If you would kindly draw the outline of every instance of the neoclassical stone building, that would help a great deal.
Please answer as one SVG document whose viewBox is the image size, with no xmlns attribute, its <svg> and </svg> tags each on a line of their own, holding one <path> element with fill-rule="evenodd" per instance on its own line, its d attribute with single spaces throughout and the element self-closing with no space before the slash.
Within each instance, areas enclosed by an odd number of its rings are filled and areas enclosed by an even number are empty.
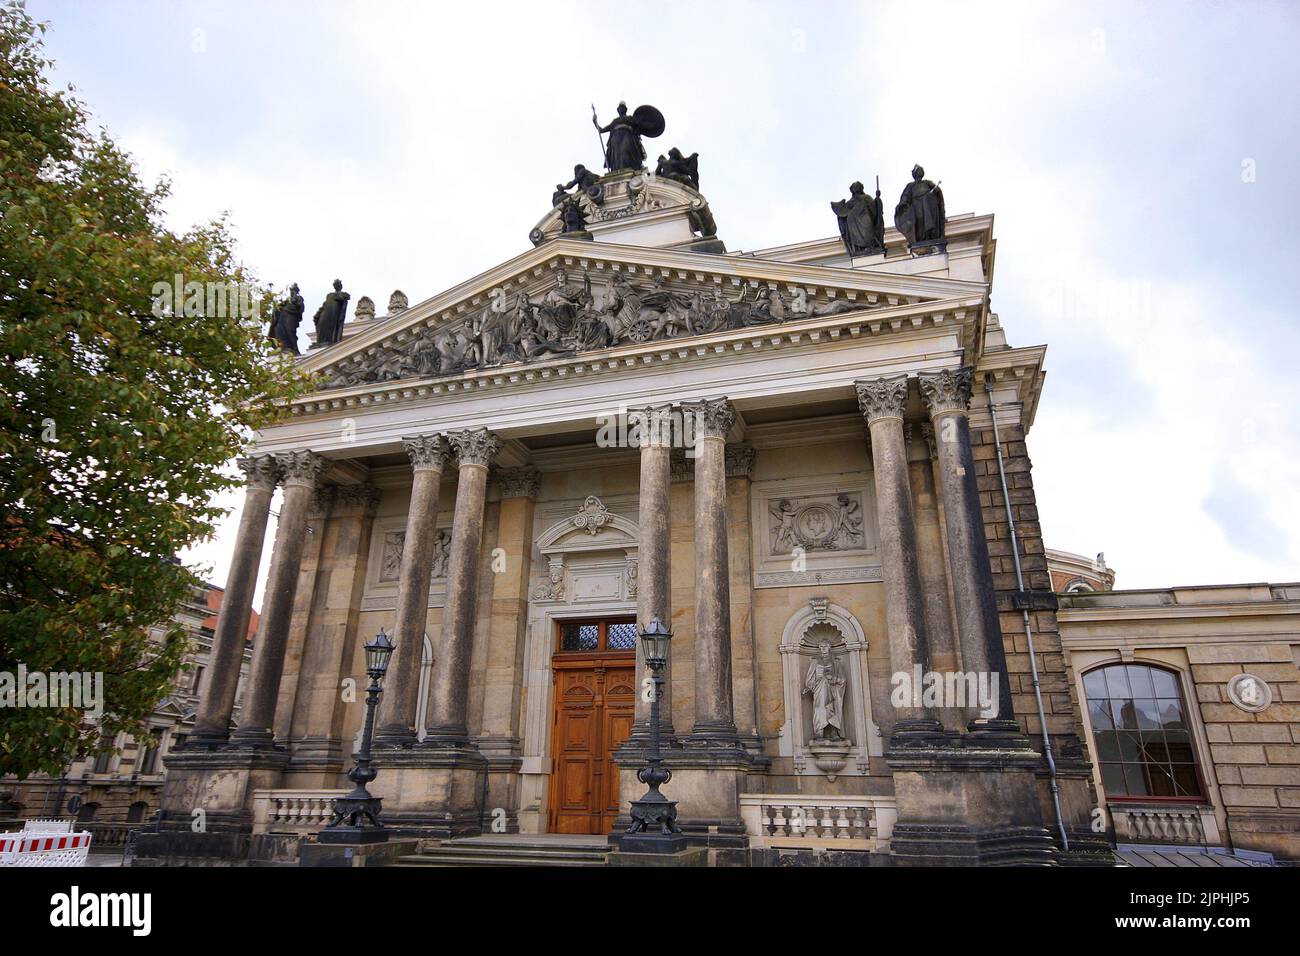
<svg viewBox="0 0 1300 956">
<path fill-rule="evenodd" d="M 1076 678 L 1062 652 L 1025 440 L 1043 387 L 1045 346 L 1012 346 L 990 305 L 996 245 L 991 215 L 948 215 L 943 240 L 916 245 L 891 228 L 880 252 L 850 258 L 839 238 L 728 253 L 702 194 L 678 179 L 625 169 L 548 213 L 532 232 L 533 249 L 410 307 L 397 293 L 387 315 L 348 322 L 341 341 L 313 349 L 299 361 L 320 383 L 241 460 L 248 488 L 201 713 L 185 747 L 171 754 L 161 826 L 140 840 L 141 859 L 272 857 L 323 824 L 330 797 L 341 789 L 364 714 L 362 645 L 382 628 L 397 642 L 380 711 L 376 755 L 386 823 L 430 845 L 479 833 L 606 835 L 625 828 L 651 718 L 636 629 L 658 616 L 674 633 L 661 721 L 680 824 L 713 863 L 760 863 L 799 849 L 814 863 L 1095 862 L 1109 857 L 1092 819 L 1098 800 L 1086 751 Z M 238 725 L 231 718 L 243 640 L 263 547 L 273 547 L 256 647 Z M 284 490 L 273 546 L 264 540 L 275 488 Z"/>
</svg>

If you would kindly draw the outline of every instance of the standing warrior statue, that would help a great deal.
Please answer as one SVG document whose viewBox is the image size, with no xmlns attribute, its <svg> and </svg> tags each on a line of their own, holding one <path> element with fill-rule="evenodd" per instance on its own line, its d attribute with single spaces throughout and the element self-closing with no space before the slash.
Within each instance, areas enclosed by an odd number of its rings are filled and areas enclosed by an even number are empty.
<svg viewBox="0 0 1300 956">
<path fill-rule="evenodd" d="M 287 298 L 277 306 L 273 314 L 269 337 L 276 341 L 282 350 L 295 354 L 299 354 L 297 343 L 297 333 L 305 308 L 304 301 L 299 292 L 298 283 L 292 283 Z"/>
<path fill-rule="evenodd" d="M 329 293 L 315 314 L 314 319 L 317 334 L 316 346 L 330 345 L 341 341 L 347 304 L 351 294 L 342 291 L 342 281 L 336 278 L 333 283 L 333 292 Z"/>
<path fill-rule="evenodd" d="M 645 105 L 638 107 L 629 117 L 626 102 L 619 102 L 617 109 L 618 116 L 606 126 L 601 127 L 593 105 L 592 121 L 600 134 L 609 133 L 609 138 L 605 146 L 605 167 L 611 172 L 627 169 L 637 170 L 642 168 L 647 155 L 641 141 L 642 136 L 653 138 L 662 134 L 666 125 L 662 114 L 652 106 Z"/>
<path fill-rule="evenodd" d="M 932 245 L 939 246 L 945 245 L 946 214 L 943 194 L 938 184 L 924 179 L 924 169 L 919 165 L 914 165 L 912 172 L 913 182 L 909 183 L 903 191 L 895 211 L 895 226 L 907 238 L 911 247 Z"/>
<path fill-rule="evenodd" d="M 840 235 L 850 256 L 861 256 L 879 252 L 884 249 L 883 236 L 884 229 L 882 200 L 878 188 L 874 200 L 866 195 L 862 182 L 854 182 L 850 187 L 850 199 L 831 203 L 831 207 L 838 219 Z"/>
</svg>

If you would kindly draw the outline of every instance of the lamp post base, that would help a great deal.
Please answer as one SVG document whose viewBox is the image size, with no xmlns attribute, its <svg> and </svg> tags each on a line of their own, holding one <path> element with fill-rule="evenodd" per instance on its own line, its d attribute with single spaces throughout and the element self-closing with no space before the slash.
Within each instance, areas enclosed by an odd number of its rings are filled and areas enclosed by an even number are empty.
<svg viewBox="0 0 1300 956">
<path fill-rule="evenodd" d="M 349 826 L 340 826 L 324 829 L 318 835 L 318 842 L 322 844 L 359 844 L 364 845 L 387 842 L 389 838 L 389 830 L 383 827 Z"/>
</svg>

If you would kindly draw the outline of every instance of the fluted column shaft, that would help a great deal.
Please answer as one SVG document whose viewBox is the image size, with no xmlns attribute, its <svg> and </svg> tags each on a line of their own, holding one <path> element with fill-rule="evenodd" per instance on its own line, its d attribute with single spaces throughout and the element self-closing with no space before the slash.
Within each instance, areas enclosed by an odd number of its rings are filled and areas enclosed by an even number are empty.
<svg viewBox="0 0 1300 956">
<path fill-rule="evenodd" d="M 735 726 L 732 691 L 729 576 L 726 504 L 725 439 L 736 414 L 726 399 L 696 402 L 683 407 L 692 417 L 695 439 L 694 511 L 696 558 L 695 655 L 695 721 L 691 736 L 698 742 L 725 743 L 738 740 Z"/>
<path fill-rule="evenodd" d="M 396 647 L 389 670 L 376 741 L 380 745 L 409 745 L 415 742 L 420 670 L 426 624 L 441 482 L 447 458 L 447 444 L 442 434 L 403 439 L 413 467 L 412 489 L 401 554 L 393 638 Z"/>
<path fill-rule="evenodd" d="M 639 527 L 637 609 L 638 630 L 645 629 L 654 618 L 671 627 L 670 509 L 671 469 L 671 441 L 673 433 L 673 411 L 670 404 L 631 410 L 629 416 L 640 430 L 640 473 L 638 519 Z M 639 690 L 635 706 L 633 735 L 646 736 L 650 728 L 652 696 L 644 691 L 650 686 L 651 672 L 645 663 L 642 648 L 637 640 L 635 683 Z M 672 722 L 671 657 L 662 675 L 663 679 L 660 691 L 660 737 L 671 737 L 674 732 Z"/>
<path fill-rule="evenodd" d="M 437 646 L 427 721 L 427 742 L 463 741 L 467 735 L 468 688 L 477 601 L 479 561 L 482 542 L 484 510 L 489 466 L 499 450 L 500 444 L 497 437 L 483 428 L 450 434 L 447 438 L 458 460 L 458 481 L 448 564 L 448 592 Z"/>
<path fill-rule="evenodd" d="M 906 375 L 855 383 L 861 408 L 868 423 L 870 433 L 887 627 L 890 645 L 890 666 L 895 673 L 913 674 L 914 664 L 927 665 L 927 652 L 923 594 L 920 583 L 914 517 L 903 426 L 908 389 Z M 922 708 L 909 705 L 895 708 L 896 722 L 901 723 L 926 716 Z"/>
<path fill-rule="evenodd" d="M 246 641 L 272 497 L 278 480 L 279 470 L 272 456 L 262 455 L 237 460 L 246 477 L 246 492 L 225 589 L 215 628 L 208 672 L 210 676 L 200 706 L 191 740 L 195 744 L 218 744 L 228 740 L 230 721 L 238 688 L 242 658 Z"/>
<path fill-rule="evenodd" d="M 317 478 L 326 465 L 326 460 L 309 451 L 275 455 L 282 474 L 283 496 L 261 617 L 240 725 L 231 739 L 245 745 L 268 745 L 273 741 L 272 729 L 304 545 L 307 522 Z"/>
<path fill-rule="evenodd" d="M 999 718 L 1013 718 L 1009 683 L 996 604 L 995 593 L 971 446 L 968 413 L 973 373 L 969 367 L 919 375 L 919 384 L 933 423 L 940 484 L 944 501 L 949 568 L 963 667 L 968 671 L 998 674 Z"/>
</svg>

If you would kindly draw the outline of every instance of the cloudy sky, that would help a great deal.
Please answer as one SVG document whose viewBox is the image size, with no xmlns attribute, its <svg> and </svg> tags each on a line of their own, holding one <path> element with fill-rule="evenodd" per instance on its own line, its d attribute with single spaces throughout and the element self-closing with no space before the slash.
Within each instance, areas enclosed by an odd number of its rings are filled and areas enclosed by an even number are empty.
<svg viewBox="0 0 1300 956">
<path fill-rule="evenodd" d="M 742 3 L 491 3 L 103 2 L 32 0 L 33 13 L 52 22 L 46 49 L 109 131 L 136 156 L 145 175 L 173 178 L 172 223 L 180 228 L 229 209 L 247 263 L 279 289 L 297 280 L 312 312 L 334 277 L 382 305 L 398 286 L 417 302 L 530 247 L 526 235 L 576 161 L 600 168 L 591 102 L 606 122 L 617 100 L 657 105 L 668 119 L 662 144 L 700 152 L 701 182 L 729 249 L 751 249 L 834 234 L 827 203 L 878 174 L 889 207 L 917 161 L 944 187 L 949 212 L 995 213 L 998 250 L 993 302 L 1013 345 L 1049 344 L 1047 388 L 1029 442 L 1047 545 L 1108 559 L 1122 587 L 1300 580 L 1300 234 L 1295 225 L 1300 208 L 1300 7 L 1282 4 Z M 224 582 L 235 513 L 219 538 L 189 555 Z"/>
</svg>

